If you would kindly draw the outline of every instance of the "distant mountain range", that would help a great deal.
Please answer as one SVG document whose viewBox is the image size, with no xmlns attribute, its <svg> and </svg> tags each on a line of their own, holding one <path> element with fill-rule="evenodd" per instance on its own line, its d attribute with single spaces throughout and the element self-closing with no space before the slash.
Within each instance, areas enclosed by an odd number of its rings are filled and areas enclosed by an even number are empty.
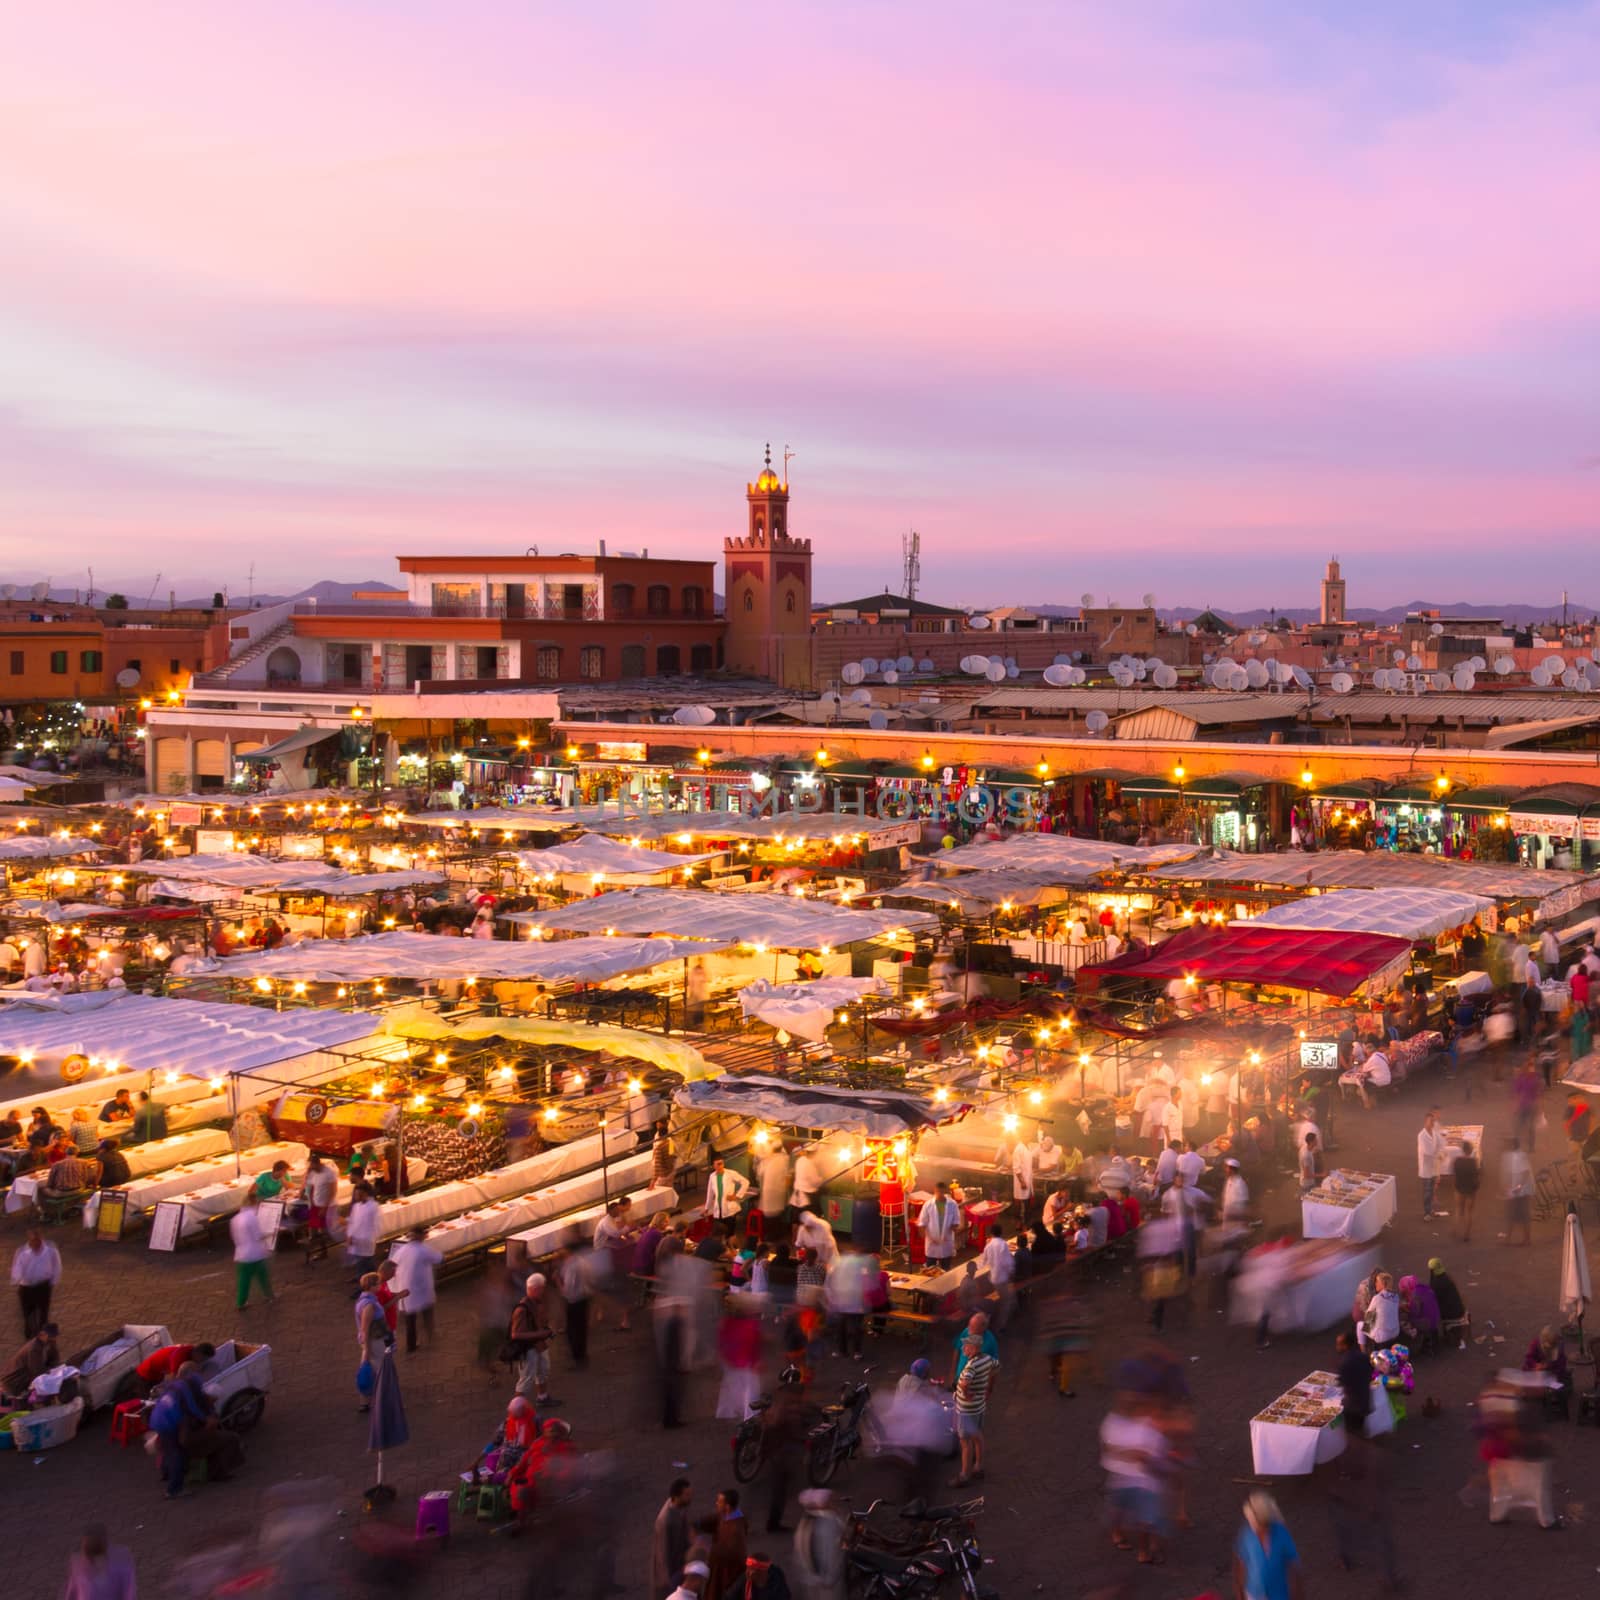
<svg viewBox="0 0 1600 1600">
<path fill-rule="evenodd" d="M 1380 625 L 1401 623 L 1410 612 L 1435 611 L 1450 617 L 1481 617 L 1521 625 L 1561 620 L 1562 605 L 1534 605 L 1510 602 L 1494 605 L 1484 603 L 1417 601 L 1382 609 L 1350 607 L 1347 614 L 1350 620 Z M 1316 623 L 1320 614 L 1316 608 L 1259 608 L 1237 609 L 1221 604 L 1204 607 L 1159 607 L 1157 615 L 1167 622 L 1187 622 L 1208 609 L 1227 620 L 1248 627 L 1259 627 L 1281 617 L 1293 623 Z M 1032 607 L 1039 614 L 1057 616 L 1079 614 L 1080 606 L 1051 604 Z M 1569 621 L 1582 621 L 1597 615 L 1595 606 L 1569 603 L 1566 609 Z"/>
</svg>

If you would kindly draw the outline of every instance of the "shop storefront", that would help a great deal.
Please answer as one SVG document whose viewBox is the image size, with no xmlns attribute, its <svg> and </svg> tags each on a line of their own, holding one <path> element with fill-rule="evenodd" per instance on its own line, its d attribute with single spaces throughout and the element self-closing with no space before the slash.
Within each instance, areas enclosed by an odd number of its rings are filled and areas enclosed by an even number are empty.
<svg viewBox="0 0 1600 1600">
<path fill-rule="evenodd" d="M 1489 786 L 1452 792 L 1443 804 L 1444 826 L 1442 853 L 1459 859 L 1499 862 L 1517 859 L 1515 839 L 1509 827 L 1509 810 L 1518 790 L 1509 786 Z"/>
</svg>

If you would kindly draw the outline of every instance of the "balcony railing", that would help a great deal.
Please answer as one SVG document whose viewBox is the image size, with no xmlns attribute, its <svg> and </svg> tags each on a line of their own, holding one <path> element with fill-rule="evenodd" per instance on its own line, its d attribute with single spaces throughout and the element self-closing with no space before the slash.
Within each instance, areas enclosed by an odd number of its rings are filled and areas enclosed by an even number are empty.
<svg viewBox="0 0 1600 1600">
<path fill-rule="evenodd" d="M 674 608 L 658 611 L 634 608 L 623 611 L 614 610 L 601 617 L 587 617 L 581 608 L 564 608 L 539 615 L 525 608 L 510 607 L 504 602 L 461 601 L 444 604 L 418 604 L 402 601 L 356 601 L 325 604 L 298 600 L 293 607 L 294 615 L 330 618 L 412 618 L 444 620 L 489 618 L 538 623 L 626 622 L 641 624 L 668 622 L 713 622 L 717 615 L 710 610 Z"/>
</svg>

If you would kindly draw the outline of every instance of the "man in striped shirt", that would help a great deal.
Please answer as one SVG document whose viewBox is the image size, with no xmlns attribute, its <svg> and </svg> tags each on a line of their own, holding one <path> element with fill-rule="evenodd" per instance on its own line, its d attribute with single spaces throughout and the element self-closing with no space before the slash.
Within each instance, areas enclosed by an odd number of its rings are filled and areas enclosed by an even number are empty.
<svg viewBox="0 0 1600 1600">
<path fill-rule="evenodd" d="M 997 1358 L 984 1353 L 980 1336 L 969 1333 L 963 1344 L 963 1362 L 954 1392 L 957 1433 L 960 1450 L 960 1471 L 952 1486 L 963 1487 L 973 1478 L 983 1476 L 983 1422 L 995 1375 L 1000 1367 Z"/>
</svg>

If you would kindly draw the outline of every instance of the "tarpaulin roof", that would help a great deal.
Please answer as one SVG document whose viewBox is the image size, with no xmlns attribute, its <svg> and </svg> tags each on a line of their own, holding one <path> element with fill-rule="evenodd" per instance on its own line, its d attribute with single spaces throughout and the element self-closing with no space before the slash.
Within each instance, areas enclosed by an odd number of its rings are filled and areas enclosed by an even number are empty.
<svg viewBox="0 0 1600 1600">
<path fill-rule="evenodd" d="M 77 1053 L 115 1062 L 117 1072 L 172 1070 L 202 1077 L 259 1068 L 365 1038 L 376 1031 L 379 1019 L 369 1013 L 311 1009 L 277 1012 L 254 1007 L 109 991 L 59 996 L 0 990 L 0 1054 L 30 1051 L 38 1064 L 55 1064 Z M 11 1078 L 5 1085 L 26 1093 L 21 1078 Z M 26 1087 L 44 1089 L 53 1085 L 39 1081 Z"/>
<path fill-rule="evenodd" d="M 432 1012 L 408 1010 L 390 1014 L 383 1025 L 386 1033 L 400 1037 L 429 1040 L 507 1038 L 533 1044 L 563 1046 L 647 1061 L 664 1069 L 682 1072 L 688 1081 L 708 1077 L 717 1069 L 697 1050 L 682 1040 L 608 1024 L 590 1024 L 554 1019 L 523 1017 L 475 1017 L 447 1023 Z"/>
<path fill-rule="evenodd" d="M 448 810 L 410 814 L 401 819 L 403 823 L 443 829 L 476 829 L 482 832 L 498 830 L 508 831 L 561 832 L 580 826 L 575 813 L 566 811 L 515 810 L 506 808 L 482 808 L 474 810 Z"/>
<path fill-rule="evenodd" d="M 443 872 L 412 870 L 370 873 L 348 873 L 314 860 L 222 854 L 146 859 L 117 869 L 130 874 L 140 874 L 174 882 L 192 882 L 220 886 L 247 892 L 282 892 L 347 896 L 398 891 L 421 886 L 436 885 L 444 881 Z"/>
<path fill-rule="evenodd" d="M 320 728 L 312 725 L 302 727 L 294 733 L 272 743 L 238 755 L 237 760 L 248 763 L 275 761 L 288 754 L 310 748 L 341 733 L 341 728 Z"/>
<path fill-rule="evenodd" d="M 104 847 L 91 840 L 80 838 L 63 839 L 26 833 L 21 833 L 14 837 L 0 840 L 0 861 L 72 857 L 96 853 Z"/>
<path fill-rule="evenodd" d="M 731 896 L 693 889 L 642 888 L 609 892 L 561 907 L 512 914 L 504 920 L 529 923 L 546 931 L 645 933 L 673 934 L 728 943 L 759 943 L 778 948 L 805 949 L 844 945 L 881 936 L 892 931 L 937 927 L 937 918 L 923 911 L 857 909 L 773 892 Z"/>
<path fill-rule="evenodd" d="M 1088 881 L 1107 871 L 1149 870 L 1165 864 L 1183 861 L 1198 853 L 1198 846 L 1182 843 L 1153 846 L 1122 845 L 1099 840 L 1056 834 L 1028 833 L 997 841 L 975 843 L 941 852 L 936 860 L 941 869 L 954 868 L 966 870 L 1024 869 L 1031 872 L 1051 872 L 1060 883 Z"/>
<path fill-rule="evenodd" d="M 1149 875 L 1162 880 L 1292 887 L 1414 887 L 1443 888 L 1493 896 L 1498 899 L 1532 898 L 1536 901 L 1579 886 L 1600 888 L 1600 881 L 1588 874 L 1379 850 L 1346 850 L 1309 853 L 1245 854 L 1221 852 L 1154 869 Z"/>
<path fill-rule="evenodd" d="M 103 802 L 120 809 L 143 809 L 153 812 L 164 812 L 175 806 L 196 806 L 211 810 L 233 810 L 291 806 L 298 808 L 312 802 L 338 799 L 353 803 L 367 801 L 369 797 L 326 788 L 289 791 L 257 792 L 216 791 L 207 793 L 160 794 L 146 793 Z"/>
<path fill-rule="evenodd" d="M 449 978 L 508 979 L 551 983 L 596 982 L 692 956 L 701 956 L 726 946 L 689 939 L 600 937 L 562 941 L 465 939 L 399 930 L 340 940 L 320 939 L 226 958 L 209 971 L 214 975 L 230 978 L 276 977 L 325 982 L 353 982 L 389 978 L 425 981 Z"/>
<path fill-rule="evenodd" d="M 885 992 L 886 986 L 882 979 L 838 976 L 780 984 L 760 979 L 741 990 L 739 996 L 743 1014 L 812 1041 L 823 1040 L 838 1008 L 866 995 Z"/>
<path fill-rule="evenodd" d="M 592 831 L 617 837 L 672 838 L 687 843 L 693 839 L 718 838 L 780 842 L 792 838 L 813 843 L 863 839 L 870 845 L 875 838 L 900 834 L 908 819 L 877 818 L 860 812 L 780 811 L 752 816 L 730 811 L 628 813 L 603 806 L 581 813 L 582 824 Z M 570 813 L 578 821 L 580 813 Z"/>
<path fill-rule="evenodd" d="M 717 853 L 679 854 L 651 849 L 636 842 L 628 844 L 601 835 L 587 834 L 566 843 L 539 849 L 500 852 L 503 857 L 515 860 L 520 867 L 535 873 L 599 875 L 609 878 L 645 877 L 675 871 L 714 859 Z"/>
<path fill-rule="evenodd" d="M 1369 933 L 1269 928 L 1246 924 L 1222 928 L 1184 928 L 1154 947 L 1135 946 L 1110 961 L 1078 968 L 1079 982 L 1105 977 L 1134 977 L 1159 981 L 1193 978 L 1198 982 L 1248 982 L 1311 990 L 1345 997 L 1386 969 L 1409 958 L 1411 943 L 1408 939 Z"/>
<path fill-rule="evenodd" d="M 45 787 L 69 784 L 76 780 L 71 776 L 38 770 L 9 763 L 0 764 L 0 781 L 16 782 L 29 787 Z"/>
<path fill-rule="evenodd" d="M 1314 896 L 1277 907 L 1238 926 L 1313 929 L 1368 932 L 1415 940 L 1431 937 L 1467 923 L 1494 905 L 1491 898 L 1444 890 L 1401 888 L 1371 890 L 1349 889 Z"/>
<path fill-rule="evenodd" d="M 910 899 L 982 914 L 1008 903 L 1018 906 L 1034 906 L 1064 896 L 1064 890 L 1056 874 L 1046 869 L 1019 868 L 1010 870 L 981 871 L 950 875 L 934 881 L 907 882 L 883 891 L 883 898 L 896 901 Z"/>
<path fill-rule="evenodd" d="M 933 1126 L 967 1109 L 963 1106 L 937 1105 L 913 1094 L 798 1084 L 789 1080 L 763 1075 L 740 1075 L 707 1080 L 688 1085 L 674 1093 L 675 1103 L 688 1110 L 724 1112 L 785 1126 L 886 1138 Z"/>
</svg>

